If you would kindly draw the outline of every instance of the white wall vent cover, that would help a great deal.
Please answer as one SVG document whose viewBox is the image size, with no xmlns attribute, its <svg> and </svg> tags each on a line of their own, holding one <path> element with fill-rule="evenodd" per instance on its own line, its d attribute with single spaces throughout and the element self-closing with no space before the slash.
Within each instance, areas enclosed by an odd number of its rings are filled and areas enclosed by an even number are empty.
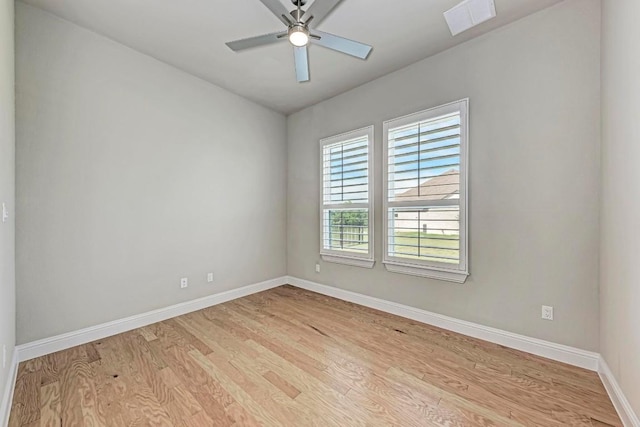
<svg viewBox="0 0 640 427">
<path fill-rule="evenodd" d="M 454 36 L 496 16 L 496 13 L 494 0 L 466 0 L 443 13 L 451 32 Z"/>
</svg>

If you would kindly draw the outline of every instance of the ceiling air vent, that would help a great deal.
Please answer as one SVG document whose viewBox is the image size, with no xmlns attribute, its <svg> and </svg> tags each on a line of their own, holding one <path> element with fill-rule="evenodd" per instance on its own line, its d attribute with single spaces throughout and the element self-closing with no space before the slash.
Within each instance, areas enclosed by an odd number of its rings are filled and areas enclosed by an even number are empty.
<svg viewBox="0 0 640 427">
<path fill-rule="evenodd" d="M 495 17 L 496 13 L 494 0 L 466 0 L 443 13 L 452 34 L 454 36 L 490 19 Z"/>
</svg>

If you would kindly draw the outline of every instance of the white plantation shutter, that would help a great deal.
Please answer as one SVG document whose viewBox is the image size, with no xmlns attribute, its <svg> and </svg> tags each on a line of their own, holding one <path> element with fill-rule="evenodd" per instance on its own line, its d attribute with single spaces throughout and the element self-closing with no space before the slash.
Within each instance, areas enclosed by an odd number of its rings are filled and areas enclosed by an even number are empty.
<svg viewBox="0 0 640 427">
<path fill-rule="evenodd" d="M 321 180 L 322 184 L 321 223 L 321 253 L 325 260 L 367 267 L 373 266 L 372 223 L 372 158 L 373 126 L 363 129 L 321 140 Z"/>
<path fill-rule="evenodd" d="M 324 146 L 323 153 L 324 162 L 323 166 L 324 186 L 324 201 L 326 205 L 355 204 L 368 203 L 368 173 L 369 169 L 368 160 L 368 138 L 364 136 L 351 140 Z"/>
<path fill-rule="evenodd" d="M 467 275 L 466 220 L 466 198 L 467 106 L 469 101 L 465 100 L 390 121 L 384 123 L 385 143 L 385 195 L 384 212 L 385 263 L 388 270 L 463 282 Z"/>
</svg>

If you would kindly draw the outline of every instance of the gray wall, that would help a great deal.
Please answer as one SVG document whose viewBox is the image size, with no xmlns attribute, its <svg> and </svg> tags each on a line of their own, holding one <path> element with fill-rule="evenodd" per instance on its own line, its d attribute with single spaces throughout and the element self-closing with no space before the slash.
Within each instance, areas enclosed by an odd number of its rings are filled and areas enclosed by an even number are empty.
<svg viewBox="0 0 640 427">
<path fill-rule="evenodd" d="M 290 116 L 288 122 L 288 268 L 291 275 L 506 330 L 590 350 L 598 350 L 598 281 L 600 146 L 600 2 L 596 0 L 570 0 Z M 371 270 L 323 262 L 320 275 L 313 270 L 318 258 L 319 138 L 375 124 L 376 166 L 380 171 L 382 154 L 382 121 L 465 97 L 470 97 L 470 279 L 463 285 L 385 272 L 382 262 L 381 175 L 376 176 L 375 245 L 377 265 Z M 555 306 L 554 322 L 540 320 L 542 304 Z"/>
<path fill-rule="evenodd" d="M 14 74 L 14 0 L 1 0 L 0 5 L 0 202 L 6 202 L 11 215 L 8 222 L 4 223 L 0 222 L 0 402 L 2 402 L 15 341 L 15 252 L 14 248 L 15 176 Z M 7 366 L 3 370 L 2 363 L 2 345 L 7 345 Z"/>
<path fill-rule="evenodd" d="M 640 417 L 640 263 L 638 259 L 640 252 L 640 169 L 637 164 L 640 157 L 640 55 L 640 28 L 637 23 L 637 18 L 640 14 L 640 3 L 636 0 L 605 0 L 603 4 L 602 107 L 603 126 L 602 139 L 602 167 L 601 274 L 600 278 L 601 296 L 601 352 L 635 411 Z"/>
<path fill-rule="evenodd" d="M 286 130 L 285 117 L 109 40 L 25 4 L 17 2 L 17 220 L 18 342 L 22 343 L 113 320 L 286 274 Z M 189 289 L 180 290 L 178 280 L 184 276 L 190 279 Z M 214 284 L 206 283 L 206 272 L 215 272 Z"/>
</svg>

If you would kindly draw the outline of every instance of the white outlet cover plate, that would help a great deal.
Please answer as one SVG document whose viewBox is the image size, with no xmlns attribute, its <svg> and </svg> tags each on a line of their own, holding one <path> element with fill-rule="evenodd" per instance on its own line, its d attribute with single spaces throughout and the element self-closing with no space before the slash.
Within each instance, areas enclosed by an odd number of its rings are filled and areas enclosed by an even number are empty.
<svg viewBox="0 0 640 427">
<path fill-rule="evenodd" d="M 553 307 L 549 306 L 542 306 L 542 319 L 549 320 L 553 320 Z"/>
<path fill-rule="evenodd" d="M 188 287 L 188 278 L 182 278 L 181 281 L 181 288 L 185 288 Z"/>
<path fill-rule="evenodd" d="M 207 282 L 213 282 L 213 273 L 208 273 L 207 278 Z"/>
<path fill-rule="evenodd" d="M 2 222 L 6 222 L 8 220 L 9 214 L 8 209 L 6 205 L 7 204 L 3 202 L 2 205 Z"/>
</svg>

